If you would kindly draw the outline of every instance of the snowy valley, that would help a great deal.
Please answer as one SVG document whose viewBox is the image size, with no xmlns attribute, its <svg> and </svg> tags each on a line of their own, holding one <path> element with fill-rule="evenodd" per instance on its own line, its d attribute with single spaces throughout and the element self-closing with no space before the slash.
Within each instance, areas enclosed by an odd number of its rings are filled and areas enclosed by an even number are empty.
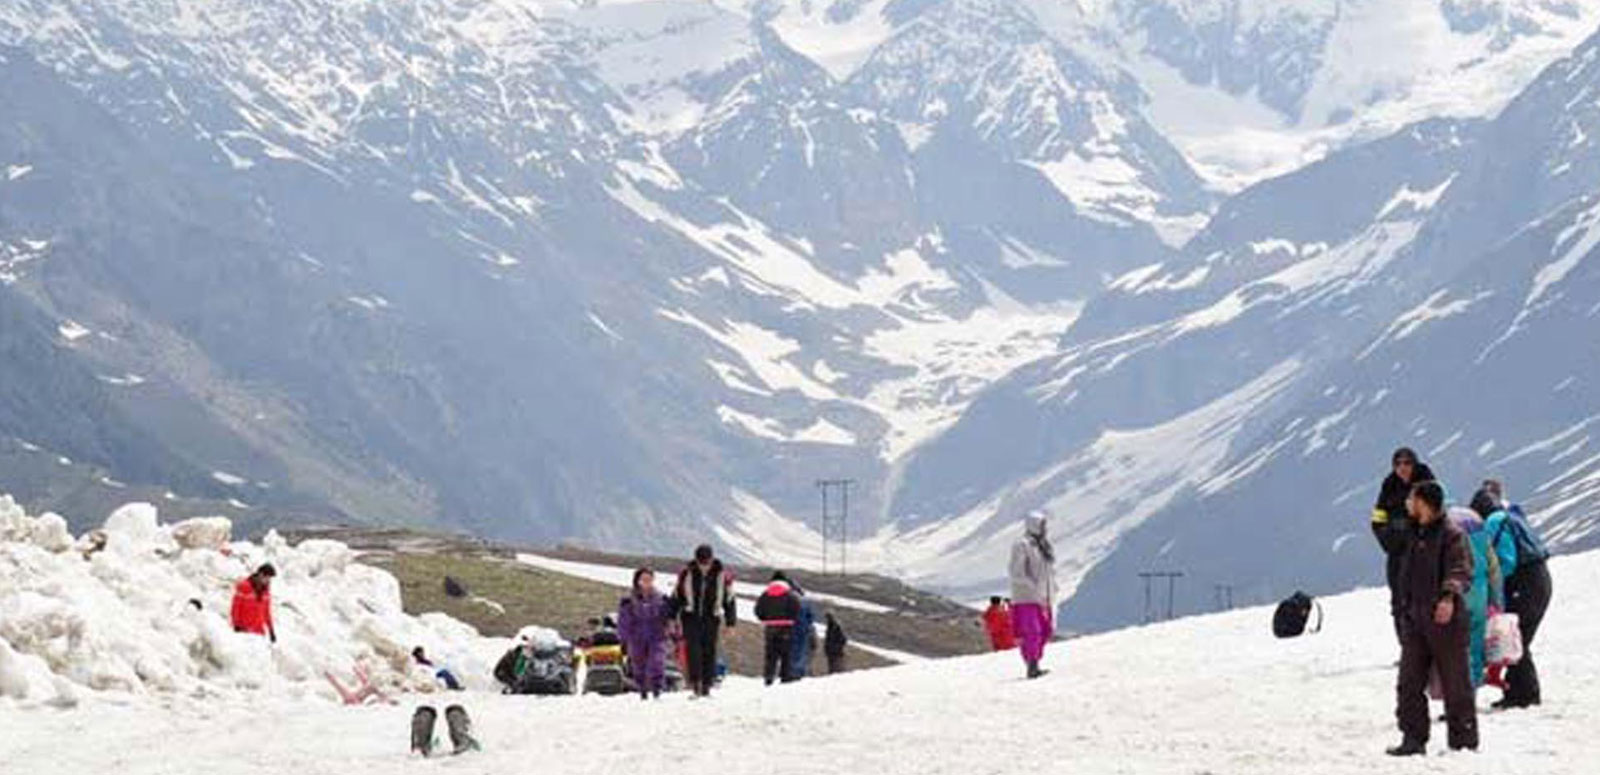
<svg viewBox="0 0 1600 775">
<path fill-rule="evenodd" d="M 493 537 L 675 553 L 708 537 L 744 561 L 817 565 L 817 478 L 852 477 L 852 561 L 966 599 L 997 590 L 1018 516 L 1036 508 L 1053 514 L 1071 629 L 1099 631 L 1138 620 L 1136 572 L 1174 567 L 1190 574 L 1181 612 L 1208 610 L 1213 584 L 1262 604 L 1295 587 L 1343 590 L 1378 578 L 1365 517 L 1390 448 L 1412 444 L 1459 490 L 1499 474 L 1562 551 L 1600 546 L 1600 456 L 1594 449 L 1600 237 L 1600 5 L 1572 0 L 711 0 L 421 0 L 409 3 L 260 0 L 33 0 L 0 5 L 0 210 L 0 486 L 34 509 L 90 516 L 142 497 L 179 516 L 225 514 L 250 533 L 281 524 L 347 522 L 447 527 Z"/>
</svg>

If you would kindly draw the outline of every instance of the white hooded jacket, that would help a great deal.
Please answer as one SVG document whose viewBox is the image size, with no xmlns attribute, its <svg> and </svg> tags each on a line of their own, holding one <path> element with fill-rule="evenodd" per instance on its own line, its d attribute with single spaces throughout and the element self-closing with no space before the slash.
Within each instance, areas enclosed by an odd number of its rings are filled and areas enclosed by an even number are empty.
<svg viewBox="0 0 1600 775">
<path fill-rule="evenodd" d="M 1053 610 L 1055 600 L 1055 574 L 1052 560 L 1048 557 L 1041 543 L 1046 537 L 1047 526 L 1044 515 L 1031 514 L 1024 519 L 1024 532 L 1012 547 L 1009 570 L 1012 604 L 1039 604 Z"/>
</svg>

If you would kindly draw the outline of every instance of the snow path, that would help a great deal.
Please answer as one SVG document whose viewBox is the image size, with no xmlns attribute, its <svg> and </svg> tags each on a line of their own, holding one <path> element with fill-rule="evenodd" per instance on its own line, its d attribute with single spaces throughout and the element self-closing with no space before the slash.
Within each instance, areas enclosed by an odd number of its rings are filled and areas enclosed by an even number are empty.
<svg viewBox="0 0 1600 775">
<path fill-rule="evenodd" d="M 666 772 L 970 775 L 1029 772 L 1369 775 L 1374 772 L 1405 773 L 1572 775 L 1591 772 L 1600 750 L 1592 725 L 1600 713 L 1600 601 L 1580 591 L 1600 586 L 1600 552 L 1553 561 L 1557 595 L 1538 644 L 1547 704 L 1541 709 L 1482 717 L 1484 752 L 1474 755 L 1441 755 L 1400 763 L 1385 760 L 1381 749 L 1395 740 L 1392 718 L 1393 644 L 1383 591 L 1369 590 L 1324 600 L 1328 624 L 1321 635 L 1280 643 L 1268 635 L 1269 611 L 1253 609 L 1054 644 L 1047 660 L 1056 672 L 1038 683 L 1021 682 L 1015 654 L 936 661 L 828 678 L 767 690 L 741 679 L 707 703 L 672 695 L 658 703 L 596 698 L 531 699 L 472 693 L 463 696 L 488 751 L 471 757 L 426 761 L 404 755 L 410 706 L 348 709 L 320 701 L 165 698 L 122 705 L 90 700 L 76 711 L 12 712 L 1 706 L 0 767 L 8 774 L 115 771 L 120 775 L 190 772 L 224 775 L 349 773 Z"/>
<path fill-rule="evenodd" d="M 626 589 L 631 585 L 633 569 L 617 566 L 576 562 L 527 553 L 516 556 L 519 562 L 550 571 Z M 881 605 L 823 593 L 808 593 L 809 598 L 824 605 L 879 614 L 892 613 L 893 609 Z M 764 590 L 763 584 L 736 581 L 734 590 L 737 597 L 737 614 L 742 621 L 755 621 L 754 601 Z M 902 651 L 875 646 L 852 639 L 851 643 L 858 649 L 901 664 L 923 661 L 926 657 Z M 675 586 L 675 576 L 657 569 L 661 589 L 669 594 Z M 824 626 L 819 622 L 817 629 L 819 637 L 825 634 Z"/>
</svg>

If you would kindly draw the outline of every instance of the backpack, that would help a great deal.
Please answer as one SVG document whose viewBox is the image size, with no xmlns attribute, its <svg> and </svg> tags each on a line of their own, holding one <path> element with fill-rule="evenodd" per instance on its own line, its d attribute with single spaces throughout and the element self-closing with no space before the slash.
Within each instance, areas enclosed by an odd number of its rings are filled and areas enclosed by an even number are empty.
<svg viewBox="0 0 1600 775">
<path fill-rule="evenodd" d="M 1317 613 L 1316 627 L 1309 632 L 1319 633 L 1322 625 L 1322 610 L 1319 603 L 1302 591 L 1298 591 L 1278 604 L 1273 619 L 1273 634 L 1280 639 L 1297 637 L 1307 632 L 1307 623 L 1314 608 Z"/>
<path fill-rule="evenodd" d="M 1544 543 L 1534 532 L 1520 506 L 1513 505 L 1506 508 L 1508 517 L 1503 523 L 1490 542 L 1491 546 L 1497 545 L 1500 537 L 1507 528 L 1511 531 L 1517 554 L 1517 564 L 1519 568 L 1524 564 L 1533 565 L 1548 560 L 1550 554 Z"/>
</svg>

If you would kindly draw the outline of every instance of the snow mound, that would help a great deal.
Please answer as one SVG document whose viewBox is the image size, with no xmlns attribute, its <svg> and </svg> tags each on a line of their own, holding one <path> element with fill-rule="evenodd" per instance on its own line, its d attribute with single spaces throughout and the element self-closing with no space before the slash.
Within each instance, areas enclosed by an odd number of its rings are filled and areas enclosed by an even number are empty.
<svg viewBox="0 0 1600 775">
<path fill-rule="evenodd" d="M 27 516 L 8 495 L 0 495 L 0 705 L 73 705 L 84 692 L 137 694 L 176 693 L 200 697 L 248 690 L 293 696 L 334 696 L 325 672 L 349 684 L 357 665 L 369 672 L 376 686 L 425 692 L 436 688 L 431 676 L 410 664 L 410 650 L 419 644 L 472 685 L 489 685 L 488 655 L 499 653 L 499 642 L 483 638 L 471 627 L 442 614 L 405 615 L 398 581 L 387 572 L 356 563 L 352 549 L 335 541 L 309 540 L 293 546 L 273 531 L 258 544 L 231 540 L 231 521 L 221 517 L 192 519 L 172 525 L 161 524 L 155 506 L 129 503 L 112 514 L 100 529 L 75 540 L 59 515 Z M 277 642 L 231 631 L 228 615 L 234 584 L 264 561 L 277 566 L 273 597 Z"/>
</svg>

